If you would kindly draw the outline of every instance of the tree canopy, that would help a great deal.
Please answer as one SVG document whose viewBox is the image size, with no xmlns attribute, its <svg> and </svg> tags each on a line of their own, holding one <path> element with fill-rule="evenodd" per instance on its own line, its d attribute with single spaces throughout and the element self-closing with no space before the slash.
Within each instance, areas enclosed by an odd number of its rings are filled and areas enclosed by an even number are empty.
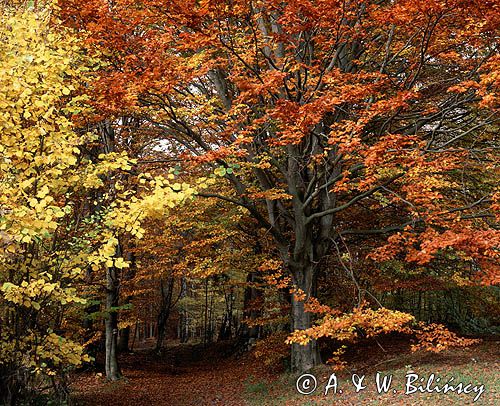
<svg viewBox="0 0 500 406">
<path fill-rule="evenodd" d="M 157 354 L 172 335 L 182 343 L 194 337 L 206 345 L 235 338 L 239 349 L 255 348 L 255 355 L 281 362 L 291 348 L 290 370 L 302 373 L 322 363 L 321 353 L 333 352 L 332 363 L 343 368 L 344 344 L 390 333 L 415 336 L 414 350 L 440 351 L 476 343 L 475 338 L 461 338 L 454 332 L 493 332 L 492 314 L 498 311 L 500 198 L 498 156 L 499 9 L 495 1 L 249 0 L 88 1 L 60 0 L 56 2 L 8 2 L 2 5 L 0 63 L 0 390 L 5 402 L 25 401 L 48 381 L 64 399 L 66 372 L 104 357 L 104 372 L 110 381 L 122 378 L 117 356 L 139 340 L 154 337 Z M 463 322 L 473 316 L 476 326 Z"/>
</svg>

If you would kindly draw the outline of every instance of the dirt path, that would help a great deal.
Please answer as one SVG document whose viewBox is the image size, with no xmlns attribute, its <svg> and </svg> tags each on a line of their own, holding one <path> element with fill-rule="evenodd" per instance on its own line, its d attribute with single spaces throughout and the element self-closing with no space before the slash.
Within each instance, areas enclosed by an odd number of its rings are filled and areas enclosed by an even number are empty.
<svg viewBox="0 0 500 406">
<path fill-rule="evenodd" d="M 148 352 L 125 355 L 120 359 L 125 380 L 109 384 L 99 373 L 87 372 L 77 374 L 71 389 L 78 404 L 89 406 L 108 405 L 118 406 L 129 405 L 201 406 L 210 405 L 221 405 L 236 406 L 245 405 L 242 395 L 250 376 L 263 376 L 267 373 L 258 366 L 253 357 L 246 355 L 241 357 L 221 358 L 220 354 L 213 354 L 208 350 L 204 353 L 197 347 L 175 347 L 175 355 L 171 352 L 160 358 Z"/>
</svg>

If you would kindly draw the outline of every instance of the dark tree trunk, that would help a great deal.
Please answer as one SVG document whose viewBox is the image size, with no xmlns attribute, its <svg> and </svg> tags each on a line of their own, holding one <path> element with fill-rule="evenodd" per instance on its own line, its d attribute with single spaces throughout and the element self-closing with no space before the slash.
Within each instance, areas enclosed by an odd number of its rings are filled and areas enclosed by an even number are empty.
<svg viewBox="0 0 500 406">
<path fill-rule="evenodd" d="M 189 338 L 189 318 L 188 313 L 185 308 L 181 308 L 179 314 L 179 338 L 181 343 L 186 343 Z M 185 278 L 182 278 L 181 283 L 181 288 L 180 299 L 184 298 L 187 294 L 187 283 Z"/>
<path fill-rule="evenodd" d="M 233 286 L 231 286 L 228 293 L 224 291 L 225 303 L 226 306 L 225 311 L 219 332 L 218 341 L 221 341 L 231 339 L 233 335 L 233 314 L 234 298 L 235 300 L 234 294 L 234 290 Z"/>
<path fill-rule="evenodd" d="M 84 318 L 82 322 L 83 330 L 84 330 L 83 335 L 85 341 L 89 340 L 93 337 L 95 333 L 94 328 L 94 319 L 93 314 L 100 312 L 100 305 L 98 302 L 86 307 L 84 311 Z M 98 352 L 102 350 L 102 340 L 98 340 L 90 343 L 86 347 L 86 353 L 95 358 Z"/>
<path fill-rule="evenodd" d="M 284 247 L 281 248 L 282 255 L 292 277 L 294 288 L 300 290 L 305 296 L 305 300 L 314 297 L 316 284 L 316 274 L 315 270 L 316 264 L 322 257 L 318 251 L 316 245 L 321 239 L 323 228 L 313 222 L 308 222 L 309 209 L 305 208 L 302 200 L 301 181 L 299 172 L 298 159 L 294 159 L 295 150 L 291 148 L 288 171 L 291 175 L 289 186 L 293 196 L 294 232 L 293 250 L 289 251 Z M 306 345 L 293 344 L 291 351 L 291 367 L 293 371 L 302 372 L 309 370 L 321 362 L 316 342 L 312 340 Z M 312 315 L 304 310 L 305 301 L 297 299 L 296 295 L 292 293 L 291 302 L 291 331 L 304 330 L 312 327 Z"/>
<path fill-rule="evenodd" d="M 205 346 L 208 342 L 208 291 L 208 277 L 205 281 L 205 298 L 204 315 L 204 319 L 203 338 L 203 343 Z"/>
<path fill-rule="evenodd" d="M 130 327 L 128 326 L 122 329 L 121 329 L 119 333 L 119 337 L 117 347 L 119 353 L 129 352 Z"/>
<path fill-rule="evenodd" d="M 136 274 L 137 269 L 136 262 L 136 258 L 134 252 L 128 252 L 126 258 L 129 263 L 128 271 L 122 275 L 122 284 L 133 279 Z M 123 353 L 129 351 L 129 344 L 131 328 L 128 326 L 119 331 L 118 348 L 118 352 Z M 131 303 L 132 297 L 128 296 L 123 300 L 123 304 L 129 305 Z M 129 243 L 128 250 L 132 249 L 134 246 Z"/>
<path fill-rule="evenodd" d="M 120 284 L 119 275 L 119 270 L 114 267 L 108 267 L 106 271 L 106 309 L 105 332 L 105 371 L 107 379 L 114 381 L 121 378 L 121 372 L 118 364 L 117 353 L 118 325 L 118 313 L 117 308 L 119 304 L 119 288 Z M 102 144 L 105 153 L 115 152 L 115 135 L 114 130 L 110 121 L 106 120 L 99 126 Z M 118 243 L 115 254 L 120 257 L 122 253 L 120 244 Z M 115 193 L 111 187 L 110 193 Z M 98 210 L 102 209 L 99 205 Z"/>
<path fill-rule="evenodd" d="M 185 310 L 181 310 L 179 318 L 180 327 L 179 336 L 180 343 L 184 343 L 188 342 L 189 338 L 189 320 L 187 312 Z"/>
<path fill-rule="evenodd" d="M 11 406 L 16 405 L 17 401 L 18 394 L 21 388 L 17 379 L 16 378 L 17 373 L 16 368 L 8 365 L 0 365 L 0 401 L 2 405 Z"/>
<path fill-rule="evenodd" d="M 252 320 L 256 320 L 261 314 L 260 306 L 262 305 L 262 290 L 258 289 L 255 285 L 259 280 L 256 272 L 250 272 L 247 276 L 247 286 L 244 291 L 243 312 L 243 320 L 240 332 L 240 339 L 244 342 L 246 346 L 250 346 L 261 336 L 261 327 L 258 325 L 250 325 L 244 322 L 247 320 L 251 323 Z"/>
<path fill-rule="evenodd" d="M 107 317 L 105 323 L 105 371 L 107 379 L 114 381 L 121 378 L 121 372 L 118 363 L 117 355 L 118 355 L 117 341 L 118 337 L 118 313 L 116 309 L 118 305 L 119 293 L 119 282 L 116 268 L 111 267 L 107 269 L 107 284 L 106 303 Z"/>
<path fill-rule="evenodd" d="M 316 340 L 312 340 L 307 345 L 293 344 L 291 355 L 291 366 L 293 371 L 302 372 L 308 371 L 315 366 L 320 364 L 321 360 Z M 297 300 L 296 296 L 292 294 L 291 303 L 291 307 L 292 331 L 308 329 L 312 326 L 312 314 L 304 310 L 305 301 L 301 300 Z M 309 298 L 313 293 L 315 275 L 313 266 L 309 265 L 302 268 L 293 270 L 293 275 L 296 288 L 301 289 Z"/>
<path fill-rule="evenodd" d="M 160 282 L 161 306 L 158 314 L 157 321 L 157 334 L 156 351 L 160 351 L 163 345 L 165 337 L 166 329 L 166 325 L 170 315 L 171 309 L 175 303 L 172 302 L 175 278 L 169 277 L 166 283 L 166 285 L 162 278 Z"/>
<path fill-rule="evenodd" d="M 207 340 L 207 344 L 213 342 L 214 336 L 214 330 L 213 307 L 213 303 L 214 297 L 213 290 L 211 290 L 210 295 L 210 300 L 208 316 L 208 323 Z"/>
<path fill-rule="evenodd" d="M 162 309 L 159 314 L 158 317 L 157 333 L 156 351 L 160 351 L 162 349 L 166 331 L 166 326 L 169 316 L 169 310 L 167 309 Z"/>
</svg>

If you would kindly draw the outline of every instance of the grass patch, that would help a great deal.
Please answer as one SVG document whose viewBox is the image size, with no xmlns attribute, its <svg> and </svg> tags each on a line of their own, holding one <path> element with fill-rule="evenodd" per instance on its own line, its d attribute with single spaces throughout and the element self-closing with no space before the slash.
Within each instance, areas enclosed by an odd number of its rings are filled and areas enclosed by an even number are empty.
<svg viewBox="0 0 500 406">
<path fill-rule="evenodd" d="M 498 355 L 498 343 L 489 343 L 474 348 L 451 351 L 445 354 L 413 354 L 409 353 L 387 354 L 387 360 L 376 365 L 369 366 L 365 363 L 361 369 L 358 365 L 351 365 L 351 372 L 337 374 L 337 394 L 331 389 L 328 395 L 324 395 L 326 385 L 332 372 L 329 367 L 323 366 L 316 368 L 312 373 L 317 379 L 317 389 L 310 395 L 303 395 L 297 392 L 295 384 L 297 375 L 291 374 L 283 374 L 275 381 L 267 385 L 270 394 L 246 392 L 246 401 L 250 406 L 265 405 L 298 405 L 302 406 L 339 404 L 346 405 L 458 405 L 500 405 L 500 381 Z M 430 375 L 435 374 L 434 381 L 429 384 L 429 389 L 442 388 L 445 383 L 456 386 L 460 381 L 464 386 L 470 384 L 470 393 L 439 393 L 417 392 L 406 394 L 407 374 L 419 374 L 419 380 L 412 383 L 413 386 L 426 388 Z M 392 375 L 392 384 L 386 393 L 378 393 L 375 378 L 378 371 L 382 377 Z M 363 383 L 364 388 L 357 393 L 351 379 L 354 373 L 365 376 Z M 478 393 L 480 385 L 484 385 L 484 391 L 475 403 L 474 398 Z M 476 386 L 476 392 L 471 390 Z"/>
</svg>

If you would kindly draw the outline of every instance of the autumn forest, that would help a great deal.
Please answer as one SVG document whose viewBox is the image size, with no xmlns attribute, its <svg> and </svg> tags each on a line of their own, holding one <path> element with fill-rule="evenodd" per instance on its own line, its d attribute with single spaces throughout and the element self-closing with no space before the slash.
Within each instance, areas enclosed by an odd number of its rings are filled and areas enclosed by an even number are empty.
<svg viewBox="0 0 500 406">
<path fill-rule="evenodd" d="M 491 0 L 2 0 L 0 30 L 0 405 L 187 405 L 431 405 L 500 404 L 499 352 L 500 334 L 500 95 L 500 2 Z"/>
</svg>

